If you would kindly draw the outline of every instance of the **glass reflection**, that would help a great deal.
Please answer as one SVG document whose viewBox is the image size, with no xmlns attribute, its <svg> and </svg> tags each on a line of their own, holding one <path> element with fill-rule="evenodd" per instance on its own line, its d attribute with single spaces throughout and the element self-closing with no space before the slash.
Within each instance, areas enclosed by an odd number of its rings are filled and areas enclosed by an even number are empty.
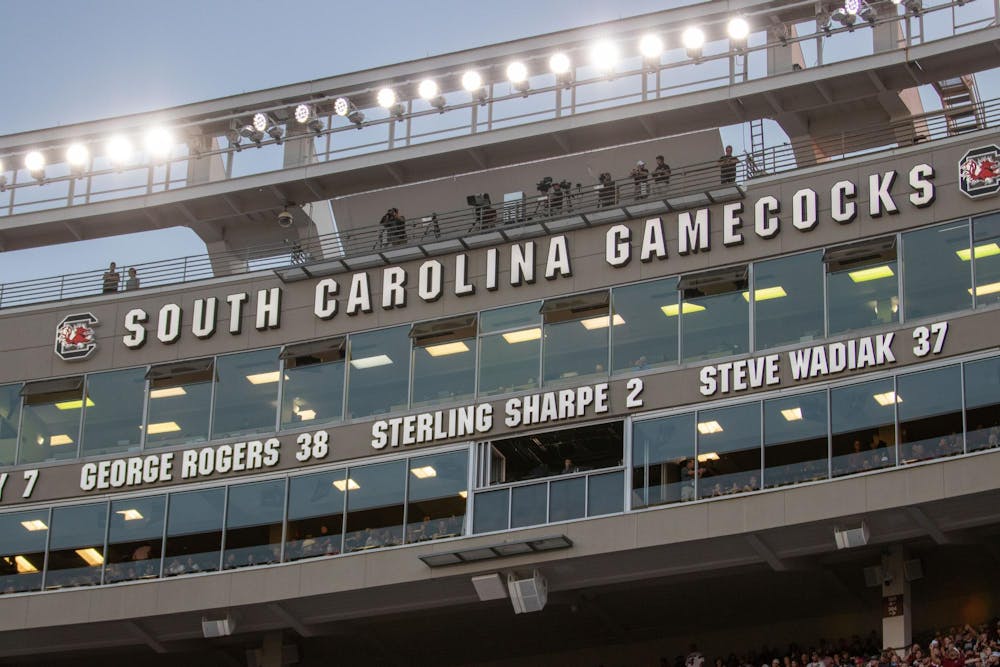
<svg viewBox="0 0 1000 667">
<path fill-rule="evenodd" d="M 903 463 L 910 463 L 921 460 L 955 455 L 963 452 L 963 421 L 961 399 L 961 376 L 960 367 L 956 365 L 927 371 L 897 376 L 900 455 Z"/>
<path fill-rule="evenodd" d="M 608 307 L 606 303 L 602 308 L 587 310 L 578 318 L 558 322 L 546 321 L 544 327 L 543 362 L 545 383 L 576 382 L 591 376 L 607 376 L 608 352 L 608 332 L 609 322 Z M 619 314 L 613 320 L 616 326 L 625 322 Z"/>
<path fill-rule="evenodd" d="M 461 339 L 424 345 L 414 344 L 413 356 L 414 360 L 412 399 L 413 406 L 424 406 L 447 402 L 459 402 L 472 397 L 475 392 L 475 376 L 476 338 Z"/>
<path fill-rule="evenodd" d="M 280 373 L 278 367 L 278 348 L 273 348 L 218 357 L 215 364 L 217 370 L 212 432 L 214 438 L 233 436 L 248 433 L 274 431 Z"/>
<path fill-rule="evenodd" d="M 695 445 L 695 413 L 689 413 L 635 423 L 633 429 L 633 463 L 632 506 L 639 507 L 694 500 L 695 495 L 696 460 Z"/>
<path fill-rule="evenodd" d="M 42 572 L 45 561 L 45 549 L 50 520 L 48 509 L 0 514 L 0 592 L 5 594 L 39 590 L 42 586 Z"/>
<path fill-rule="evenodd" d="M 486 396 L 538 388 L 541 341 L 541 325 L 531 328 L 481 337 L 480 342 L 479 379 L 479 395 Z"/>
<path fill-rule="evenodd" d="M 147 498 L 137 498 L 113 501 L 111 505 L 105 583 L 158 577 L 160 573 L 160 559 L 162 552 L 164 513 L 166 497 L 161 495 Z"/>
<path fill-rule="evenodd" d="M 404 489 L 406 470 L 406 461 L 401 460 L 378 464 L 351 468 L 346 482 L 348 511 L 345 539 L 345 552 L 351 552 L 401 544 L 403 535 Z"/>
<path fill-rule="evenodd" d="M 828 477 L 828 443 L 827 396 L 825 391 L 764 401 L 765 465 L 764 476 L 765 488 L 816 480 Z"/>
<path fill-rule="evenodd" d="M 409 325 L 352 335 L 349 340 L 350 354 L 348 393 L 348 417 L 355 418 L 404 410 L 408 407 L 410 348 Z"/>
<path fill-rule="evenodd" d="M 0 465 L 10 465 L 14 464 L 17 444 L 17 436 L 20 413 L 21 395 L 20 397 L 21 384 L 0 386 Z"/>
<path fill-rule="evenodd" d="M 214 364 L 212 360 L 190 363 L 190 370 L 160 375 L 158 367 L 152 367 L 148 375 L 150 382 L 145 448 L 154 448 L 183 443 L 194 443 L 207 441 L 211 407 Z"/>
<path fill-rule="evenodd" d="M 468 490 L 467 478 L 468 472 L 468 451 L 458 451 L 409 459 L 409 479 L 406 542 L 415 542 L 457 536 L 463 534 Z"/>
<path fill-rule="evenodd" d="M 164 576 L 214 571 L 219 569 L 225 495 L 225 488 L 213 488 L 203 490 L 174 493 L 170 494 L 164 565 Z"/>
<path fill-rule="evenodd" d="M 964 364 L 967 443 L 968 452 L 996 447 L 1000 444 L 1000 357 L 973 362 Z"/>
<path fill-rule="evenodd" d="M 749 321 L 749 304 L 743 293 L 746 289 L 746 285 L 733 291 L 709 295 L 699 295 L 697 290 L 686 290 L 680 309 L 682 340 L 682 354 L 685 361 L 742 354 L 748 351 Z M 675 311 L 671 310 L 672 316 L 676 316 Z"/>
<path fill-rule="evenodd" d="M 916 319 L 972 307 L 971 275 L 968 222 L 943 225 L 902 234 L 904 265 L 913 269 L 907 270 L 904 283 L 904 301 L 907 319 Z"/>
<path fill-rule="evenodd" d="M 91 374 L 86 377 L 84 419 L 81 456 L 86 456 L 139 449 L 142 431 L 143 408 L 145 397 L 145 367 L 112 372 Z"/>
<path fill-rule="evenodd" d="M 698 412 L 697 420 L 698 444 L 698 498 L 705 498 L 760 489 L 761 467 L 760 417 L 760 405 L 755 403 Z"/>
<path fill-rule="evenodd" d="M 621 318 L 622 323 L 612 328 L 612 366 L 614 373 L 629 370 L 643 370 L 677 363 L 678 341 L 678 317 L 669 317 L 663 309 L 676 308 L 678 302 L 677 277 L 624 287 L 614 288 L 612 292 L 614 313 Z"/>
<path fill-rule="evenodd" d="M 77 386 L 48 393 L 35 394 L 31 393 L 24 396 L 19 437 L 18 463 L 36 463 L 45 461 L 71 459 L 76 457 L 83 401 L 82 378 Z M 26 385 L 24 391 L 29 392 L 31 385 Z"/>
<path fill-rule="evenodd" d="M 341 554 L 343 522 L 347 484 L 346 469 L 311 475 L 292 477 L 290 481 L 288 508 L 288 534 L 284 556 L 286 561 L 325 555 Z"/>
<path fill-rule="evenodd" d="M 757 349 L 762 349 L 795 343 L 803 343 L 822 337 L 824 326 L 823 277 L 822 251 L 818 251 L 754 263 L 755 344 Z"/>
<path fill-rule="evenodd" d="M 227 505 L 224 568 L 229 569 L 279 562 L 284 507 L 285 479 L 229 486 L 229 499 Z"/>
<path fill-rule="evenodd" d="M 832 459 L 832 468 L 834 476 L 856 473 L 896 465 L 895 406 L 897 401 L 892 378 L 831 389 Z"/>
<path fill-rule="evenodd" d="M 105 556 L 104 546 L 108 507 L 106 502 L 93 504 L 53 508 L 51 534 L 45 579 L 45 588 L 73 587 L 100 584 Z"/>
<path fill-rule="evenodd" d="M 993 304 L 1000 300 L 1000 212 L 973 219 L 973 227 L 974 249 L 970 254 L 975 265 L 975 299 L 977 306 Z"/>
<path fill-rule="evenodd" d="M 325 424 L 342 419 L 345 370 L 345 362 L 341 359 L 327 361 L 321 356 L 300 357 L 286 360 L 284 376 L 281 422 L 282 429 Z"/>
</svg>

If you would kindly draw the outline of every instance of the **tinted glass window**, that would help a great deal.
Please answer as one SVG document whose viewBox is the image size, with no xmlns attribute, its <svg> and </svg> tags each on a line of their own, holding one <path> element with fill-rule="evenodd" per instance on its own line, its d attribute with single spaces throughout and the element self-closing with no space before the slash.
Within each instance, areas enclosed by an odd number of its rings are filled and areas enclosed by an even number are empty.
<svg viewBox="0 0 1000 667">
<path fill-rule="evenodd" d="M 476 493 L 475 499 L 473 529 L 474 533 L 481 533 L 508 529 L 508 514 L 510 498 L 510 489 L 501 489 L 494 491 Z"/>
<path fill-rule="evenodd" d="M 547 484 L 543 483 L 526 486 L 512 487 L 511 508 L 511 528 L 516 528 L 534 525 L 545 524 L 547 516 Z"/>
<path fill-rule="evenodd" d="M 52 529 L 45 583 L 47 588 L 95 585 L 100 583 L 105 556 L 104 544 L 108 507 L 107 503 L 54 508 L 52 512 Z"/>
<path fill-rule="evenodd" d="M 288 533 L 285 551 L 285 561 L 317 556 L 340 554 L 342 547 L 341 542 L 347 483 L 346 469 L 311 475 L 292 477 L 290 481 L 288 508 Z"/>
<path fill-rule="evenodd" d="M 351 468 L 349 472 L 347 502 L 348 506 L 347 527 L 345 535 L 345 551 L 355 551 L 401 544 L 403 536 L 404 486 L 406 473 L 406 461 L 394 461 L 385 463 Z"/>
<path fill-rule="evenodd" d="M 147 430 L 145 448 L 153 448 L 182 443 L 195 443 L 207 440 L 211 408 L 214 367 L 210 365 L 201 373 L 151 380 L 148 404 Z"/>
<path fill-rule="evenodd" d="M 959 454 L 964 452 L 961 395 L 961 373 L 958 365 L 921 372 L 897 376 L 900 457 L 903 463 Z"/>
<path fill-rule="evenodd" d="M 468 491 L 467 477 L 468 454 L 465 450 L 409 459 L 409 481 L 407 517 L 407 541 L 412 542 L 456 536 L 463 533 Z"/>
<path fill-rule="evenodd" d="M 687 296 L 681 305 L 682 356 L 685 361 L 729 356 L 748 352 L 749 320 L 749 300 L 743 295 L 744 289 L 705 296 Z"/>
<path fill-rule="evenodd" d="M 583 476 L 569 479 L 553 481 L 550 485 L 549 492 L 549 521 L 554 522 L 580 518 L 585 515 L 586 493 L 586 481 Z"/>
<path fill-rule="evenodd" d="M 278 348 L 217 357 L 216 363 L 216 382 L 212 437 L 226 437 L 249 433 L 275 431 L 276 405 L 280 374 L 278 368 Z"/>
<path fill-rule="evenodd" d="M 493 441 L 489 484 L 498 484 L 620 466 L 623 459 L 623 422 L 612 422 L 603 424 L 539 433 Z"/>
<path fill-rule="evenodd" d="M 756 490 L 760 488 L 761 462 L 760 403 L 749 404 L 698 412 L 698 495 L 702 498 Z"/>
<path fill-rule="evenodd" d="M 896 399 L 892 378 L 831 389 L 832 463 L 834 476 L 849 474 L 896 465 L 895 442 L 894 410 Z"/>
<path fill-rule="evenodd" d="M 44 564 L 44 555 L 50 520 L 48 510 L 32 510 L 23 512 L 0 514 L 0 593 L 11 593 L 38 590 L 42 587 L 42 572 Z"/>
<path fill-rule="evenodd" d="M 285 479 L 230 486 L 227 510 L 224 567 L 226 569 L 279 562 L 282 535 L 282 522 L 284 507 Z"/>
<path fill-rule="evenodd" d="M 208 489 L 170 494 L 169 500 L 169 513 L 164 565 L 164 576 L 190 573 L 213 571 L 219 569 L 225 495 L 225 488 Z"/>
<path fill-rule="evenodd" d="M 618 288 L 612 291 L 613 309 L 620 323 L 612 328 L 612 367 L 615 372 L 631 370 L 642 370 L 676 363 L 678 351 L 678 317 L 668 317 L 667 312 L 678 304 L 677 277 Z"/>
<path fill-rule="evenodd" d="M 824 326 L 823 297 L 823 273 L 822 252 L 813 252 L 756 263 L 753 268 L 754 276 L 755 342 L 756 349 L 761 349 L 810 341 L 822 337 Z"/>
<path fill-rule="evenodd" d="M 542 329 L 536 322 L 536 326 L 515 330 L 506 333 L 484 336 L 480 340 L 479 394 L 483 396 L 537 388 L 539 384 L 539 371 Z"/>
<path fill-rule="evenodd" d="M 907 319 L 916 319 L 972 307 L 969 238 L 969 225 L 963 222 L 943 225 L 903 234 L 904 288 L 904 302 Z"/>
<path fill-rule="evenodd" d="M 539 325 L 541 302 L 531 302 L 525 304 L 484 311 L 480 314 L 479 325 L 480 333 L 488 333 L 520 329 Z"/>
<path fill-rule="evenodd" d="M 475 392 L 476 338 L 461 340 L 455 340 L 424 345 L 415 345 L 413 353 L 414 362 L 412 400 L 414 406 L 431 405 L 444 402 L 458 402 L 472 397 Z"/>
<path fill-rule="evenodd" d="M 285 369 L 281 419 L 282 428 L 306 427 L 328 423 L 342 418 L 345 365 L 344 361 L 330 361 L 332 362 L 301 365 Z"/>
<path fill-rule="evenodd" d="M 1000 213 L 990 214 L 973 220 L 974 246 L 974 257 L 976 290 L 976 305 L 987 305 L 995 303 L 1000 299 Z"/>
<path fill-rule="evenodd" d="M 111 505 L 107 560 L 105 583 L 158 577 L 160 573 L 166 496 L 161 495 L 145 498 L 134 498 L 114 501 Z"/>
<path fill-rule="evenodd" d="M 1000 443 L 1000 358 L 994 358 L 964 364 L 967 441 L 968 450 L 972 451 L 995 447 Z"/>
<path fill-rule="evenodd" d="M 622 471 L 603 474 L 588 476 L 588 501 L 587 512 L 588 516 L 596 516 L 614 513 L 623 511 L 623 483 L 624 475 Z"/>
<path fill-rule="evenodd" d="M 765 460 L 764 481 L 766 488 L 821 479 L 828 477 L 828 438 L 827 395 L 824 391 L 764 401 Z"/>
<path fill-rule="evenodd" d="M 348 409 L 349 417 L 356 418 L 406 409 L 408 397 L 410 350 L 410 340 L 408 334 L 408 325 L 353 335 L 350 338 L 350 355 Z"/>
<path fill-rule="evenodd" d="M 83 402 L 82 388 L 50 394 L 34 395 L 25 396 L 22 411 L 18 458 L 19 463 L 34 463 L 51 460 L 62 460 L 76 458 Z"/>
<path fill-rule="evenodd" d="M 145 367 L 120 371 L 87 375 L 85 392 L 87 397 L 84 418 L 82 452 L 83 456 L 125 451 L 139 448 L 142 431 L 143 408 L 145 399 Z"/>
<path fill-rule="evenodd" d="M 831 335 L 848 331 L 898 322 L 898 268 L 895 260 L 869 265 L 862 265 L 827 274 L 828 287 L 829 331 Z"/>
<path fill-rule="evenodd" d="M 20 413 L 21 398 L 20 393 L 21 385 L 0 386 L 0 465 L 9 465 L 14 463 L 17 443 L 17 432 Z"/>
<path fill-rule="evenodd" d="M 632 442 L 633 446 L 632 507 L 638 507 L 693 500 L 695 496 L 696 461 L 695 444 L 695 413 L 689 413 L 634 423 Z"/>
<path fill-rule="evenodd" d="M 545 324 L 543 349 L 544 361 L 544 378 L 546 383 L 565 381 L 578 382 L 580 378 L 606 375 L 608 360 L 608 323 L 610 319 L 606 307 L 603 312 L 591 311 L 585 318 Z M 615 323 L 623 321 L 619 315 Z"/>
</svg>

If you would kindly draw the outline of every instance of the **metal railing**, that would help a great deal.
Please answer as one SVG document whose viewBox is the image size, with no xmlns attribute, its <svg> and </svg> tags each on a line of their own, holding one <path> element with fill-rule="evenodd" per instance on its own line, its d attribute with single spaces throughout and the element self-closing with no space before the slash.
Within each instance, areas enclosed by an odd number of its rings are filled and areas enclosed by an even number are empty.
<svg viewBox="0 0 1000 667">
<path fill-rule="evenodd" d="M 466 243 L 483 234 L 484 244 L 538 234 L 546 233 L 556 223 L 576 217 L 590 218 L 613 209 L 622 209 L 627 217 L 630 208 L 662 202 L 662 210 L 684 208 L 686 197 L 727 189 L 766 176 L 906 146 L 933 142 L 953 135 L 948 124 L 949 109 L 916 116 L 890 125 L 880 125 L 768 148 L 760 155 L 744 155 L 735 168 L 734 183 L 724 183 L 720 163 L 715 161 L 673 167 L 668 178 L 651 172 L 645 179 L 629 176 L 601 184 L 573 184 L 566 190 L 552 188 L 513 202 L 412 216 L 401 225 L 382 225 L 373 220 L 370 227 L 221 253 L 195 255 L 134 265 L 143 288 L 190 282 L 218 277 L 329 261 L 374 258 L 373 264 L 392 261 L 408 249 L 440 242 L 462 240 Z M 0 284 L 0 308 L 102 294 L 104 268 L 90 271 Z M 972 105 L 983 129 L 1000 127 L 1000 98 Z"/>
</svg>

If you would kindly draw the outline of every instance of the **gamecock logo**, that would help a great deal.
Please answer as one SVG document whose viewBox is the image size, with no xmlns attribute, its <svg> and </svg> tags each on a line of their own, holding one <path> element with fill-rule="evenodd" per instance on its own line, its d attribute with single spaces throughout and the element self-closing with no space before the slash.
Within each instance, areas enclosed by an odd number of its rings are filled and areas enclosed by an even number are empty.
<svg viewBox="0 0 1000 667">
<path fill-rule="evenodd" d="M 1000 189 L 1000 149 L 995 144 L 971 150 L 965 154 L 959 163 L 959 184 L 962 192 L 972 198 L 976 198 L 996 194 Z"/>
<path fill-rule="evenodd" d="M 66 316 L 56 327 L 55 345 L 54 349 L 57 356 L 66 361 L 82 360 L 90 356 L 97 347 L 96 336 L 93 327 L 99 324 L 99 320 L 91 313 L 84 313 Z"/>
</svg>

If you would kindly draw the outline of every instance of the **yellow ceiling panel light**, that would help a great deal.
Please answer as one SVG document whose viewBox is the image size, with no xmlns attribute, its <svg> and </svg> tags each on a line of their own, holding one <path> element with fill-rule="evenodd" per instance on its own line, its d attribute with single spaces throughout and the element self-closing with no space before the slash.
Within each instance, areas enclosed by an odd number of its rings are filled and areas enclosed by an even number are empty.
<svg viewBox="0 0 1000 667">
<path fill-rule="evenodd" d="M 411 473 L 419 479 L 424 479 L 436 477 L 437 473 L 435 468 L 429 465 L 424 467 L 411 468 Z"/>
<path fill-rule="evenodd" d="M 79 409 L 83 407 L 83 399 L 76 399 L 74 400 L 64 401 L 55 403 L 55 407 L 60 410 L 66 410 Z M 95 405 L 92 399 L 88 396 L 86 400 L 86 407 L 92 407 Z"/>
<path fill-rule="evenodd" d="M 91 547 L 92 548 L 76 549 L 75 553 L 89 565 L 92 566 L 98 566 L 103 564 L 104 558 L 102 554 L 96 549 Z"/>
<path fill-rule="evenodd" d="M 542 334 L 540 327 L 512 331 L 501 335 L 508 344 L 515 344 L 540 339 Z"/>
<path fill-rule="evenodd" d="M 697 426 L 699 433 L 706 435 L 723 432 L 724 429 L 718 421 L 713 420 L 706 422 L 699 422 Z"/>
<path fill-rule="evenodd" d="M 188 394 L 182 386 L 177 386 L 150 390 L 150 398 L 154 399 L 180 396 Z"/>
<path fill-rule="evenodd" d="M 856 283 L 866 282 L 876 280 L 892 277 L 895 275 L 891 267 L 887 265 L 881 265 L 879 266 L 853 271 L 848 274 L 851 280 Z"/>
<path fill-rule="evenodd" d="M 963 261 L 969 261 L 973 255 L 977 259 L 996 255 L 1000 254 L 1000 245 L 996 241 L 991 243 L 981 244 L 974 247 L 974 252 L 967 249 L 961 249 L 956 251 L 957 256 Z"/>
<path fill-rule="evenodd" d="M 356 490 L 360 489 L 360 485 L 352 479 L 348 478 L 347 480 L 333 480 L 333 486 L 343 493 L 346 490 Z"/>
<path fill-rule="evenodd" d="M 682 305 L 672 304 L 661 306 L 661 311 L 668 317 L 674 317 L 681 313 L 687 314 L 704 311 L 707 309 L 703 306 L 685 301 Z"/>
<path fill-rule="evenodd" d="M 47 530 L 47 525 L 43 521 L 38 519 L 22 521 L 21 524 L 27 531 L 33 532 L 43 530 Z"/>
<path fill-rule="evenodd" d="M 246 379 L 252 384 L 256 385 L 279 382 L 280 375 L 279 371 L 273 371 L 271 372 L 267 372 L 255 374 L 247 375 Z"/>
<path fill-rule="evenodd" d="M 436 345 L 426 346 L 424 349 L 433 357 L 452 355 L 470 351 L 466 343 L 462 341 L 455 341 Z"/>
<path fill-rule="evenodd" d="M 801 420 L 803 419 L 801 407 L 792 408 L 781 410 L 782 415 L 788 422 Z"/>
<path fill-rule="evenodd" d="M 756 289 L 754 291 L 754 301 L 761 301 L 786 297 L 787 293 L 781 285 L 772 287 Z M 750 297 L 748 291 L 744 291 L 742 294 L 745 301 L 749 302 Z"/>
<path fill-rule="evenodd" d="M 607 328 L 610 316 L 600 316 L 597 317 L 581 320 L 581 323 L 584 328 L 588 330 Z M 619 314 L 615 314 L 612 321 L 614 326 L 617 326 L 625 324 L 624 320 Z"/>
</svg>

